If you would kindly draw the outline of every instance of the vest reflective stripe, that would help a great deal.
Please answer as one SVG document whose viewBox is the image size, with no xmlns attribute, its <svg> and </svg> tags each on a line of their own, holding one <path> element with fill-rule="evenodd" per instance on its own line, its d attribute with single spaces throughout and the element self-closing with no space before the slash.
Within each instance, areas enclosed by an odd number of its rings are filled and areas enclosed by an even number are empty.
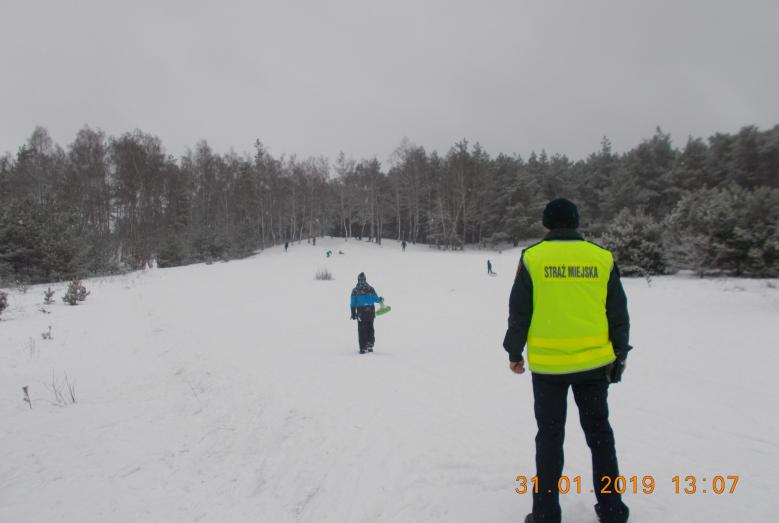
<svg viewBox="0 0 779 523">
<path fill-rule="evenodd" d="M 585 349 L 591 347 L 597 347 L 609 343 L 609 339 L 607 334 L 603 335 L 569 338 L 548 338 L 536 336 L 528 336 L 528 344 L 532 345 L 537 348 L 564 349 Z"/>
<path fill-rule="evenodd" d="M 585 365 L 584 370 L 605 365 L 614 360 L 614 353 L 611 345 L 604 345 L 599 347 L 588 349 L 584 352 L 572 353 L 552 353 L 544 354 L 537 350 L 529 352 L 529 364 L 531 367 L 535 365 L 545 367 L 562 365 L 577 364 Z"/>
<path fill-rule="evenodd" d="M 614 259 L 610 252 L 586 241 L 561 241 L 544 241 L 526 250 L 523 255 L 523 260 L 533 283 L 533 314 L 528 334 L 528 361 L 531 372 L 547 374 L 564 374 L 583 371 L 606 365 L 616 359 L 608 334 L 608 322 L 605 309 L 608 281 Z"/>
</svg>

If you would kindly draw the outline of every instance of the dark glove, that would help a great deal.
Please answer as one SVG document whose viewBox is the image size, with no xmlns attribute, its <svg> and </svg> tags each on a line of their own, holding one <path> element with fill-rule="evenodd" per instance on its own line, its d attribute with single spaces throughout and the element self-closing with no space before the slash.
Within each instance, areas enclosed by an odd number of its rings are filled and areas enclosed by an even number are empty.
<svg viewBox="0 0 779 523">
<path fill-rule="evenodd" d="M 626 354 L 617 354 L 617 359 L 606 367 L 606 375 L 608 383 L 618 383 L 620 382 L 626 366 Z"/>
<path fill-rule="evenodd" d="M 383 303 L 384 302 L 384 298 L 382 297 L 378 297 L 378 299 L 379 303 Z"/>
<path fill-rule="evenodd" d="M 356 312 L 353 312 L 351 315 L 351 320 L 355 320 L 358 319 L 358 314 L 357 316 Z"/>
</svg>

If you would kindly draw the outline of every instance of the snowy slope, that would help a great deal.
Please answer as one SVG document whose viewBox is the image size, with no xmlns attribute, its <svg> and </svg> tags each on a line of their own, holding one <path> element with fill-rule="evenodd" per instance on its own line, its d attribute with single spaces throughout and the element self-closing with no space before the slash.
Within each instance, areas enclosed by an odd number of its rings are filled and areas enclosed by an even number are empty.
<svg viewBox="0 0 779 523">
<path fill-rule="evenodd" d="M 247 260 L 136 273 L 85 282 L 93 294 L 80 306 L 53 305 L 50 314 L 39 313 L 43 287 L 10 293 L 11 308 L 3 314 L 0 329 L 0 522 L 100 521 L 422 522 L 520 521 L 530 509 L 531 497 L 514 494 L 516 475 L 534 475 L 534 430 L 530 377 L 511 375 L 501 344 L 507 315 L 507 301 L 519 251 L 447 253 L 412 245 L 404 254 L 394 241 L 381 246 L 353 241 L 321 240 L 315 248 L 304 243 L 266 251 Z M 623 474 L 656 477 L 655 493 L 625 495 L 636 522 L 774 521 L 776 502 L 771 493 L 779 460 L 779 423 L 776 416 L 779 321 L 779 281 L 716 280 L 670 277 L 625 281 L 633 323 L 633 345 L 624 382 L 611 389 L 610 405 Z M 565 474 L 582 476 L 587 493 L 562 495 L 565 522 L 594 522 L 589 454 L 570 398 Z M 360 270 L 394 310 L 376 321 L 376 354 L 356 355 L 356 325 L 349 320 L 348 295 Z M 674 495 L 671 479 L 676 474 L 704 476 L 738 474 L 741 478 L 735 494 Z M 47 386 L 65 374 L 76 384 L 77 404 L 59 408 Z M 315 271 L 328 266 L 335 281 L 314 281 Z M 33 410 L 21 400 L 24 385 L 30 386 Z M 492 258 L 499 276 L 486 276 L 486 257 Z M 347 254 L 325 259 L 326 249 L 343 249 Z M 50 324 L 54 340 L 40 339 Z"/>
</svg>

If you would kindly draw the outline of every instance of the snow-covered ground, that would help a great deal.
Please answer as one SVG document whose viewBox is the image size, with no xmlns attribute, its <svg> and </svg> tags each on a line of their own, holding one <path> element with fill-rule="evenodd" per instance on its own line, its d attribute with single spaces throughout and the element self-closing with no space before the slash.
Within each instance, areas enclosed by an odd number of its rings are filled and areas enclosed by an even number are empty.
<svg viewBox="0 0 779 523">
<path fill-rule="evenodd" d="M 404 254 L 394 241 L 381 246 L 356 241 L 320 240 L 315 248 L 305 243 L 268 250 L 246 260 L 135 273 L 85 282 L 93 294 L 77 308 L 61 303 L 64 284 L 57 285 L 57 303 L 40 313 L 43 286 L 9 294 L 11 306 L 0 319 L 0 522 L 183 521 L 342 522 L 520 522 L 531 506 L 531 497 L 514 493 L 516 475 L 534 475 L 534 424 L 530 375 L 511 375 L 501 343 L 506 323 L 508 295 L 520 251 L 448 253 L 413 245 Z M 654 476 L 657 486 L 653 494 L 626 494 L 635 522 L 775 521 L 777 502 L 773 494 L 779 462 L 779 383 L 779 282 L 775 280 L 702 280 L 682 276 L 625 280 L 633 323 L 633 345 L 624 382 L 611 388 L 610 405 L 623 475 Z M 565 475 L 582 476 L 585 493 L 562 495 L 564 522 L 595 522 L 589 454 L 570 398 Z M 394 310 L 376 321 L 376 353 L 357 355 L 355 323 L 349 320 L 348 295 L 360 270 Z M 75 385 L 76 405 L 54 406 L 53 380 L 63 382 L 65 373 Z M 735 494 L 713 495 L 710 484 L 714 475 L 740 475 Z M 672 476 L 699 476 L 699 494 L 675 495 Z M 314 281 L 315 271 L 327 266 L 335 280 Z M 486 258 L 492 258 L 498 277 L 486 276 Z M 29 386 L 33 409 L 22 400 L 22 386 Z M 326 249 L 347 253 L 326 259 Z M 51 324 L 53 340 L 41 339 Z"/>
</svg>

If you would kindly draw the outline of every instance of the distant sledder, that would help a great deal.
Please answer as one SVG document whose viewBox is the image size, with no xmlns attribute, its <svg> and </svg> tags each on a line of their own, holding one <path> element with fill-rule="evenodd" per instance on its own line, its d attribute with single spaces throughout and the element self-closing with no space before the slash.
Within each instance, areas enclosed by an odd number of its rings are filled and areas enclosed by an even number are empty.
<svg viewBox="0 0 779 523">
<path fill-rule="evenodd" d="M 357 286 L 352 290 L 351 297 L 351 320 L 358 320 L 358 332 L 359 350 L 360 354 L 373 351 L 375 341 L 374 322 L 376 311 L 374 306 L 375 302 L 380 304 L 380 313 L 384 309 L 390 309 L 383 306 L 383 298 L 379 297 L 373 287 L 368 284 L 364 273 L 360 273 L 358 276 Z"/>
<path fill-rule="evenodd" d="M 497 273 L 493 271 L 493 266 L 491 260 L 488 259 L 487 262 L 487 274 L 491 276 L 495 276 L 498 274 Z"/>
</svg>

